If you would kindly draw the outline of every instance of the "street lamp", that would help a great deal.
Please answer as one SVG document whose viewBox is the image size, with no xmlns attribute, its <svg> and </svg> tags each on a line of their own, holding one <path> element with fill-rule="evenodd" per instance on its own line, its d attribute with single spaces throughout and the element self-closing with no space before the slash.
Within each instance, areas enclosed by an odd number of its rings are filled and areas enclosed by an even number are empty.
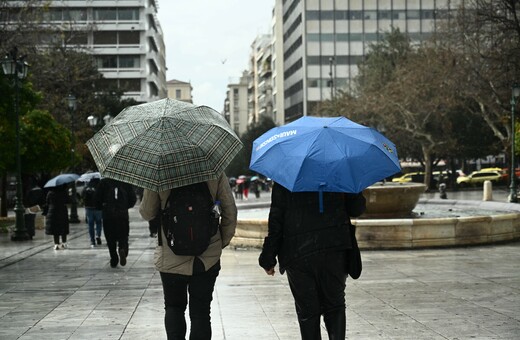
<svg viewBox="0 0 520 340">
<path fill-rule="evenodd" d="M 93 128 L 95 128 L 97 125 L 98 118 L 95 116 L 91 115 L 87 117 L 87 121 L 89 125 Z"/>
<path fill-rule="evenodd" d="M 72 145 L 71 150 L 71 166 L 72 172 L 74 172 L 75 152 L 75 146 L 74 123 L 74 119 L 73 114 L 76 109 L 77 101 L 75 96 L 69 93 L 67 100 L 70 115 L 71 129 L 71 141 Z M 76 193 L 77 195 L 76 184 L 74 180 L 72 187 L 71 208 L 69 219 L 69 223 L 79 223 L 80 221 L 77 212 L 77 204 Z"/>
<path fill-rule="evenodd" d="M 108 114 L 103 117 L 103 118 L 105 125 L 109 124 L 113 119 L 113 117 L 109 114 Z"/>
<path fill-rule="evenodd" d="M 19 107 L 19 82 L 26 78 L 29 66 L 25 60 L 25 56 L 19 57 L 17 55 L 17 49 L 15 46 L 9 53 L 2 62 L 1 61 L 4 74 L 13 78 L 14 84 L 15 96 L 14 105 L 16 120 L 16 181 L 17 179 L 15 206 L 15 228 L 14 233 L 11 237 L 11 240 L 16 241 L 21 241 L 30 239 L 25 226 L 25 221 L 24 217 L 25 209 L 23 205 L 21 170 L 20 141 L 20 130 Z"/>
<path fill-rule="evenodd" d="M 515 131 L 516 133 L 515 124 L 515 115 L 516 101 L 520 94 L 520 85 L 515 82 L 512 86 L 511 109 L 511 125 L 512 129 L 511 134 L 511 159 L 510 182 L 510 194 L 508 198 L 509 202 L 515 203 L 518 201 L 517 196 L 516 180 L 515 149 Z"/>
</svg>

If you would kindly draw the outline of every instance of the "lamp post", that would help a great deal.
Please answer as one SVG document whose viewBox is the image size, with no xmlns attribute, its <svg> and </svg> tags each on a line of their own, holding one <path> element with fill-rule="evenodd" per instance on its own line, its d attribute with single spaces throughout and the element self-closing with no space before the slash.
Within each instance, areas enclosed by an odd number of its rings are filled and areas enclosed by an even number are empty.
<svg viewBox="0 0 520 340">
<path fill-rule="evenodd" d="M 329 69 L 330 83 L 330 89 L 331 93 L 330 98 L 332 102 L 334 99 L 334 92 L 335 81 L 333 71 L 333 66 L 335 59 L 334 57 L 330 57 L 329 59 L 329 63 L 330 71 Z"/>
<path fill-rule="evenodd" d="M 23 204 L 21 171 L 20 140 L 19 95 L 19 82 L 27 77 L 28 67 L 29 66 L 25 61 L 25 56 L 18 57 L 17 49 L 15 46 L 9 53 L 2 62 L 2 66 L 4 74 L 13 78 L 15 95 L 14 106 L 16 121 L 15 125 L 16 131 L 16 178 L 17 184 L 16 189 L 15 210 L 15 228 L 14 233 L 11 237 L 11 240 L 16 241 L 21 241 L 30 239 L 25 226 L 25 219 L 24 215 L 25 211 Z"/>
<path fill-rule="evenodd" d="M 515 150 L 515 131 L 516 133 L 515 124 L 515 115 L 516 101 L 520 94 L 520 84 L 514 83 L 512 87 L 511 108 L 511 158 L 510 181 L 510 194 L 508 198 L 509 202 L 515 203 L 518 202 L 517 193 L 516 183 L 516 179 Z"/>
<path fill-rule="evenodd" d="M 71 129 L 71 141 L 72 145 L 71 150 L 71 167 L 73 173 L 74 171 L 75 146 L 74 127 L 74 119 L 73 114 L 76 109 L 77 102 L 75 96 L 69 93 L 67 100 L 70 115 Z M 72 186 L 71 209 L 69 219 L 69 223 L 79 223 L 80 221 L 77 212 L 77 201 L 76 197 L 77 193 L 75 180 Z"/>
<path fill-rule="evenodd" d="M 97 125 L 98 118 L 95 116 L 91 115 L 87 117 L 87 121 L 89 125 L 93 128 L 95 128 Z"/>
<path fill-rule="evenodd" d="M 103 117 L 103 118 L 105 125 L 109 124 L 113 119 L 113 117 L 109 114 L 108 114 Z"/>
</svg>

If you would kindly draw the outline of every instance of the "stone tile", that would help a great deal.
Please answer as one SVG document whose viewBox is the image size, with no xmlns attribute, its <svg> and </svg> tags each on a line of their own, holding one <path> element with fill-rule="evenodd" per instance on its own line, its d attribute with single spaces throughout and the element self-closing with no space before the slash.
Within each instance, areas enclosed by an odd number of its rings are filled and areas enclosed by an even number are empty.
<svg viewBox="0 0 520 340">
<path fill-rule="evenodd" d="M 68 251 L 53 251 L 51 239 L 39 234 L 32 243 L 13 243 L 0 234 L 0 339 L 38 339 L 129 339 L 166 339 L 163 322 L 164 312 L 161 280 L 153 265 L 153 256 L 156 239 L 148 238 L 147 223 L 139 219 L 136 209 L 131 209 L 130 253 L 127 266 L 113 269 L 108 265 L 109 255 L 105 246 L 89 250 L 86 224 L 72 225 Z M 520 262 L 520 242 L 500 245 L 474 247 L 396 251 L 362 251 L 364 271 L 359 280 L 347 280 L 347 336 L 354 339 L 517 339 L 520 332 L 520 274 L 517 267 Z M 300 332 L 286 275 L 267 276 L 257 265 L 259 249 L 229 249 L 223 250 L 222 270 L 217 280 L 212 307 L 213 339 L 298 339 Z M 326 339 L 326 331 L 322 324 L 322 336 Z"/>
</svg>

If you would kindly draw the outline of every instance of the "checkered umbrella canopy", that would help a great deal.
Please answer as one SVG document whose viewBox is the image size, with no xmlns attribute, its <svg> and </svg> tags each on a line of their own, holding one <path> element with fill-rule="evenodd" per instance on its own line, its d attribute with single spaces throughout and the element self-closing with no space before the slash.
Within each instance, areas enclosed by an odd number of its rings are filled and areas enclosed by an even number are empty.
<svg viewBox="0 0 520 340">
<path fill-rule="evenodd" d="M 199 106 L 171 99 L 163 99 L 154 102 L 127 107 L 112 122 L 105 126 L 86 143 L 102 176 L 122 181 L 158 192 L 177 187 L 217 178 L 242 148 L 242 143 L 221 114 L 206 106 Z"/>
</svg>

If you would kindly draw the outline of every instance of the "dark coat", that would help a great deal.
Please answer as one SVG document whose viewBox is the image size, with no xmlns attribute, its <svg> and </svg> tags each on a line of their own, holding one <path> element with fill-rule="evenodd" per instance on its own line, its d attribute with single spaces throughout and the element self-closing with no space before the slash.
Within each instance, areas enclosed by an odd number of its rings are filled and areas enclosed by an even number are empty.
<svg viewBox="0 0 520 340">
<path fill-rule="evenodd" d="M 123 182 L 108 178 L 102 178 L 97 186 L 96 193 L 96 209 L 102 210 L 103 214 L 103 218 L 114 216 L 126 218 L 128 221 L 128 209 L 132 208 L 136 203 L 137 199 L 133 186 Z M 122 204 L 122 206 L 117 206 L 118 204 Z M 116 195 L 119 199 L 115 199 Z"/>
<path fill-rule="evenodd" d="M 271 205 L 268 223 L 268 236 L 264 239 L 263 249 L 259 259 L 259 265 L 265 269 L 273 268 L 277 263 L 276 256 L 279 260 L 281 273 L 294 262 L 306 256 L 322 252 L 346 249 L 352 248 L 350 232 L 350 217 L 356 217 L 362 214 L 365 210 L 366 201 L 362 194 L 352 194 L 323 192 L 323 213 L 320 213 L 319 204 L 319 192 L 291 192 L 279 184 L 275 183 L 272 190 Z"/>
<path fill-rule="evenodd" d="M 69 222 L 67 205 L 66 204 L 68 200 L 67 189 L 67 185 L 63 185 L 51 189 L 46 196 L 46 204 L 43 211 L 43 215 L 46 216 L 45 223 L 45 233 L 48 235 L 67 235 L 69 232 Z"/>
</svg>

